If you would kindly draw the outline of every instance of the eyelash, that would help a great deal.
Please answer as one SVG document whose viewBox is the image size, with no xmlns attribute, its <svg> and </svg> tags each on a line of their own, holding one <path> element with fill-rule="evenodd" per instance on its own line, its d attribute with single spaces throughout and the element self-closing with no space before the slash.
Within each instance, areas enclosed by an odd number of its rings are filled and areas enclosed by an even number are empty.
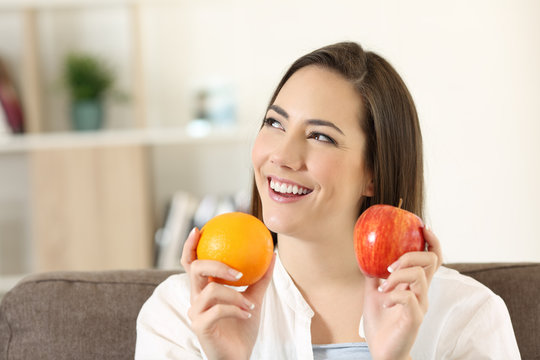
<svg viewBox="0 0 540 360">
<path fill-rule="evenodd" d="M 325 142 L 333 145 L 337 145 L 337 143 L 334 139 L 329 136 L 322 133 L 317 132 L 313 132 L 309 134 L 308 138 L 312 138 L 318 141 Z M 323 137 L 327 139 L 328 140 L 321 140 L 316 138 L 318 137 Z"/>
<path fill-rule="evenodd" d="M 280 122 L 273 118 L 269 117 L 264 119 L 264 124 L 265 126 L 269 126 L 274 128 L 278 128 L 277 127 L 273 125 L 276 123 L 280 125 L 278 126 L 281 128 L 283 128 Z"/>
<path fill-rule="evenodd" d="M 337 142 L 331 137 L 325 134 L 318 132 L 312 132 L 308 135 L 308 139 L 314 139 L 318 141 L 334 145 L 337 145 Z M 279 121 L 273 118 L 269 117 L 264 119 L 264 125 L 267 126 L 278 129 L 283 129 L 283 127 Z M 324 137 L 328 140 L 321 140 L 320 137 Z M 279 127 L 274 125 L 279 123 Z"/>
</svg>

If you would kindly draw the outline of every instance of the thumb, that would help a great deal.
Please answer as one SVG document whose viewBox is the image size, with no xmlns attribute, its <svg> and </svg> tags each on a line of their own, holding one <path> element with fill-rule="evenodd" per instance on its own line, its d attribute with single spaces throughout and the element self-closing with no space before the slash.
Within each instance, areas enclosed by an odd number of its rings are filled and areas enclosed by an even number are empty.
<svg viewBox="0 0 540 360">
<path fill-rule="evenodd" d="M 248 287 L 244 294 L 251 299 L 257 303 L 261 303 L 265 292 L 272 278 L 276 258 L 276 254 L 274 253 L 270 264 L 266 272 L 260 280 L 253 284 Z"/>
</svg>

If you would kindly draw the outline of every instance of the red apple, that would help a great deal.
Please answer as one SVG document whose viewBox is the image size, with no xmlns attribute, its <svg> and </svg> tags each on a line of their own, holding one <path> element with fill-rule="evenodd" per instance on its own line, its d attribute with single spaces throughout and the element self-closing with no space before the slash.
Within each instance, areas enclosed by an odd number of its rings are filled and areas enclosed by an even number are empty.
<svg viewBox="0 0 540 360">
<path fill-rule="evenodd" d="M 422 229 L 424 225 L 421 219 L 414 214 L 401 208 L 388 205 L 373 205 L 363 212 L 357 221 L 354 230 L 354 245 L 356 257 L 360 268 L 365 275 L 380 278 L 387 278 L 390 274 L 387 268 L 406 252 L 415 251 L 422 251 L 426 248 Z"/>
</svg>

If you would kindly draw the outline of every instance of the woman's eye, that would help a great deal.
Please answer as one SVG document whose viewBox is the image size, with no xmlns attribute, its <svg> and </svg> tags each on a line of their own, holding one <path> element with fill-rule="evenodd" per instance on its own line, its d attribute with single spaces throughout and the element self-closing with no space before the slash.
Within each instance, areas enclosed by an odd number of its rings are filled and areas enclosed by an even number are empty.
<svg viewBox="0 0 540 360">
<path fill-rule="evenodd" d="M 309 137 L 318 141 L 325 142 L 335 145 L 337 144 L 335 140 L 325 134 L 319 133 L 313 132 L 315 133 L 311 133 Z"/>
<path fill-rule="evenodd" d="M 283 129 L 283 128 L 280 122 L 273 118 L 266 118 L 264 121 L 265 125 L 275 128 L 279 129 Z"/>
</svg>

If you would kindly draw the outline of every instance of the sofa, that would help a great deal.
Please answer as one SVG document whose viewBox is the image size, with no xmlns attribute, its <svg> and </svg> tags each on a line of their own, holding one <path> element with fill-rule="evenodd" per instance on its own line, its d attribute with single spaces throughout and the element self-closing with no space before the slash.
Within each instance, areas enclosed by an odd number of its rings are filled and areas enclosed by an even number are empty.
<svg viewBox="0 0 540 360">
<path fill-rule="evenodd" d="M 128 270 L 124 271 L 90 272 L 56 272 L 31 275 L 23 279 L 5 295 L 0 306 L 0 360 L 31 359 L 79 359 L 133 359 L 136 337 L 136 319 L 140 308 L 158 284 L 175 272 L 160 270 Z M 521 354 L 523 359 L 540 359 L 540 263 L 464 263 L 446 265 L 474 278 L 483 283 L 502 297 L 508 306 Z"/>
</svg>

